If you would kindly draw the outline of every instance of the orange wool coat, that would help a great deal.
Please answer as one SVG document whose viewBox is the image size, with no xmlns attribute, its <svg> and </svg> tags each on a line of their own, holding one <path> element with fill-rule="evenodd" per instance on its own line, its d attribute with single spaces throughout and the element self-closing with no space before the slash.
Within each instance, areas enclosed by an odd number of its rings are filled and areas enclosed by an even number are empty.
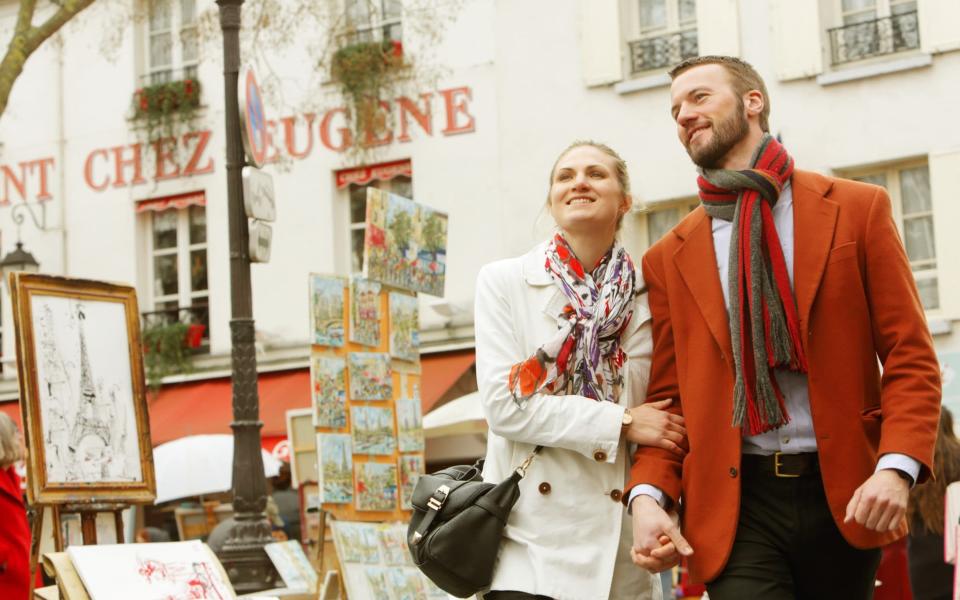
<svg viewBox="0 0 960 600">
<path fill-rule="evenodd" d="M 794 222 L 794 284 L 804 348 L 809 361 L 809 396 L 825 491 L 831 511 L 844 537 L 854 546 L 864 548 L 886 544 L 906 534 L 905 520 L 894 532 L 878 534 L 854 523 L 843 524 L 846 506 L 855 491 L 874 471 L 879 454 L 903 453 L 921 462 L 921 481 L 929 476 L 938 421 L 940 398 L 939 367 L 907 257 L 892 218 L 890 199 L 881 187 L 797 170 L 792 179 Z M 682 498 L 682 532 L 695 551 L 688 564 L 694 581 L 710 581 L 721 572 L 729 556 L 737 527 L 740 499 L 741 429 L 731 426 L 734 370 L 729 329 L 713 244 L 711 220 L 699 206 L 644 255 L 643 268 L 653 320 L 654 350 L 648 400 L 679 399 L 674 408 L 685 416 L 690 451 L 683 460 L 657 448 L 641 447 L 634 458 L 629 489 L 642 482 L 656 485 L 674 499 Z"/>
</svg>

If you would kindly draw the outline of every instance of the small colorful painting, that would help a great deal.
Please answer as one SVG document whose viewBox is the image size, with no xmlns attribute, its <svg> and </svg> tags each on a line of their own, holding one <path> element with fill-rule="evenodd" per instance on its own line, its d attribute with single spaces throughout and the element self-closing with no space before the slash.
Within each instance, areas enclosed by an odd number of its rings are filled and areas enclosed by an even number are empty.
<svg viewBox="0 0 960 600">
<path fill-rule="evenodd" d="M 358 511 L 392 511 L 396 509 L 397 503 L 397 472 L 396 465 L 371 462 L 366 462 L 355 465 L 355 491 L 356 495 L 355 506 Z"/>
<path fill-rule="evenodd" d="M 377 526 L 381 544 L 381 556 L 386 564 L 392 566 L 414 566 L 406 541 L 406 534 L 407 528 L 405 524 L 401 523 L 382 523 Z"/>
<path fill-rule="evenodd" d="M 403 197 L 368 187 L 365 243 L 364 252 L 364 272 L 366 277 L 399 288 L 443 296 L 445 276 L 447 233 L 447 215 Z"/>
<path fill-rule="evenodd" d="M 345 280 L 339 277 L 310 274 L 310 320 L 311 342 L 316 345 L 339 347 L 344 346 L 344 324 L 343 317 Z"/>
<path fill-rule="evenodd" d="M 400 483 L 399 487 L 401 510 L 412 510 L 412 501 L 413 491 L 419 476 L 424 473 L 424 458 L 420 455 L 402 455 L 398 458 Z"/>
<path fill-rule="evenodd" d="M 333 520 L 331 524 L 333 531 L 335 545 L 339 559 L 343 562 L 349 562 L 379 565 L 381 561 L 380 552 L 380 542 L 375 524 Z"/>
<path fill-rule="evenodd" d="M 352 502 L 353 474 L 353 468 L 351 448 L 352 441 L 349 434 L 322 434 L 317 434 L 317 444 L 319 480 L 318 484 L 321 502 L 326 503 L 343 504 Z"/>
<path fill-rule="evenodd" d="M 346 362 L 341 358 L 314 355 L 311 360 L 311 370 L 313 413 L 313 423 L 315 427 L 330 428 L 337 429 L 346 427 L 346 393 L 345 376 Z"/>
<path fill-rule="evenodd" d="M 389 577 L 393 594 L 392 598 L 399 600 L 423 600 L 427 593 L 423 584 L 423 578 L 417 569 L 411 567 L 405 568 L 392 567 L 388 569 Z"/>
<path fill-rule="evenodd" d="M 398 292 L 389 292 L 389 337 L 390 355 L 401 360 L 416 362 L 419 357 L 419 317 L 418 310 L 419 302 L 416 296 Z"/>
<path fill-rule="evenodd" d="M 349 357 L 350 395 L 352 401 L 365 400 L 390 400 L 392 396 L 392 372 L 389 353 L 364 353 L 350 352 Z"/>
<path fill-rule="evenodd" d="M 353 406 L 351 410 L 351 433 L 353 440 L 353 453 L 365 455 L 392 455 L 396 447 L 396 439 L 394 433 L 394 421 L 393 410 L 389 408 L 362 406 Z"/>
<path fill-rule="evenodd" d="M 360 278 L 352 278 L 351 282 L 350 303 L 350 320 L 349 337 L 350 341 L 362 345 L 376 347 L 380 345 L 381 316 L 380 311 L 380 283 Z"/>
<path fill-rule="evenodd" d="M 419 452 L 424 450 L 424 439 L 421 404 L 419 399 L 411 398 L 399 398 L 397 402 L 398 448 L 400 452 Z"/>
</svg>

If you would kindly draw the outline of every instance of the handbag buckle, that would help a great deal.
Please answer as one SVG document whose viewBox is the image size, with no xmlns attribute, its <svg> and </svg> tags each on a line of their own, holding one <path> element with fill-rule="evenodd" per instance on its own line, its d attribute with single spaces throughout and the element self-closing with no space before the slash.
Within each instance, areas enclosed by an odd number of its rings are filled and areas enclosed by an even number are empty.
<svg viewBox="0 0 960 600">
<path fill-rule="evenodd" d="M 449 486 L 441 484 L 427 502 L 428 508 L 438 512 L 449 494 L 450 490 Z"/>
</svg>

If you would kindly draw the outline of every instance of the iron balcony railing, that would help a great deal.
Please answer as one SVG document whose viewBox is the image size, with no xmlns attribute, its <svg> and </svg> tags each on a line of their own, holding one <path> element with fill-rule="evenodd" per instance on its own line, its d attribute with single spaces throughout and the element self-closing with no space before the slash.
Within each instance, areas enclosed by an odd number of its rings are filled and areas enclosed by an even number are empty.
<svg viewBox="0 0 960 600">
<path fill-rule="evenodd" d="M 919 48 L 920 42 L 917 11 L 914 11 L 828 29 L 831 41 L 831 57 L 833 65 Z"/>
<path fill-rule="evenodd" d="M 178 322 L 186 324 L 188 328 L 184 342 L 189 347 L 200 352 L 209 351 L 209 308 L 207 304 L 196 304 L 192 306 L 141 312 L 142 328 L 145 330 L 150 328 L 173 324 Z"/>
<path fill-rule="evenodd" d="M 697 30 L 693 29 L 629 42 L 629 48 L 631 67 L 631 75 L 657 69 L 663 69 L 677 64 L 688 58 L 698 56 L 698 49 Z"/>
</svg>

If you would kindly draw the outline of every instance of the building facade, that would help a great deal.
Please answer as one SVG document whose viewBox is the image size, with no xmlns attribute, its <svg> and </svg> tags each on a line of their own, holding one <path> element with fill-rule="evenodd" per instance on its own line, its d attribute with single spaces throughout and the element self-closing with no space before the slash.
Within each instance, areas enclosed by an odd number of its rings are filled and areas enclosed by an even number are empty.
<svg viewBox="0 0 960 600">
<path fill-rule="evenodd" d="M 305 43 L 271 55 L 271 48 L 256 48 L 278 83 L 283 104 L 267 108 L 277 202 L 271 261 L 253 265 L 253 299 L 260 367 L 264 372 L 305 370 L 309 357 L 307 275 L 312 272 L 348 275 L 359 270 L 366 185 L 392 190 L 449 214 L 445 296 L 420 296 L 425 387 L 429 358 L 466 355 L 451 372 L 447 364 L 433 402 L 469 391 L 460 379 L 470 377 L 474 277 L 485 262 L 524 252 L 552 231 L 545 203 L 549 170 L 560 151 L 575 139 L 597 139 L 617 149 L 629 163 L 636 202 L 621 235 L 636 258 L 697 203 L 694 169 L 678 141 L 669 111 L 669 66 L 696 54 L 730 54 L 749 60 L 767 80 L 772 127 L 802 168 L 886 185 L 945 371 L 945 401 L 960 407 L 960 383 L 952 383 L 953 369 L 960 369 L 960 268 L 948 259 L 960 250 L 951 226 L 960 223 L 960 120 L 954 118 L 960 83 L 960 4 L 937 0 L 463 0 L 438 40 L 419 39 L 400 0 L 343 0 L 343 12 L 366 39 L 397 40 L 406 60 L 416 61 L 430 53 L 439 73 L 429 84 L 384 100 L 379 113 L 385 124 L 363 155 L 348 150 L 353 137 L 344 106 L 310 100 L 300 83 L 329 69 L 312 61 L 307 47 L 322 38 L 314 31 L 296 31 Z M 191 325 L 195 370 L 164 379 L 170 388 L 228 376 L 230 300 L 221 45 L 201 42 L 204 7 L 192 0 L 156 0 L 142 6 L 144 19 L 117 19 L 114 4 L 95 5 L 30 58 L 0 121 L 0 243 L 6 254 L 19 238 L 40 263 L 41 272 L 130 283 L 138 292 L 144 325 L 178 319 Z M 156 82 L 198 81 L 200 104 L 192 127 L 154 145 L 144 142 L 135 118 L 140 90 Z M 1 319 L 3 367 L 0 402 L 17 399 L 9 296 L 4 286 Z M 12 30 L 17 2 L 0 2 L 0 30 Z M 17 205 L 32 213 L 18 229 L 12 218 Z M 105 54 L 106 28 L 116 45 Z"/>
</svg>

